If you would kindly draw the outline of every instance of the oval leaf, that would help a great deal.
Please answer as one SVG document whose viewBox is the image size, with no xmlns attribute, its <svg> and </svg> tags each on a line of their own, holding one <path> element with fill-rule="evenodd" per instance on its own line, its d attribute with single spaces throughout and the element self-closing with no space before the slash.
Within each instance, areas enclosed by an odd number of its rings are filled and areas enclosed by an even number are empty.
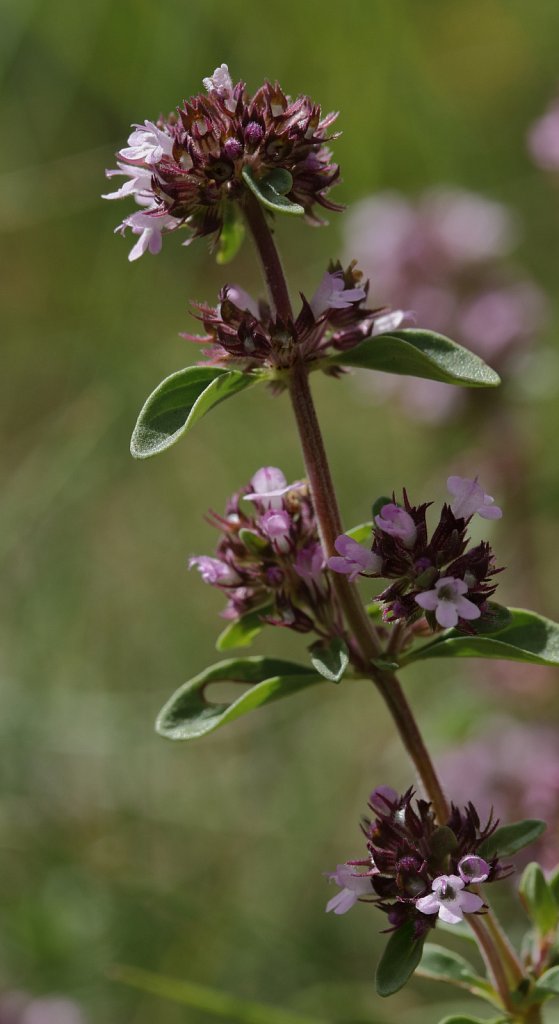
<svg viewBox="0 0 559 1024">
<path fill-rule="evenodd" d="M 416 939 L 414 935 L 414 927 L 413 922 L 408 922 L 392 933 L 376 970 L 376 990 L 379 996 L 387 997 L 397 992 L 405 985 L 416 969 L 421 959 L 424 938 Z"/>
<path fill-rule="evenodd" d="M 333 637 L 329 642 L 319 641 L 310 647 L 311 661 L 315 669 L 325 678 L 336 683 L 340 681 L 349 663 L 348 649 L 344 641 L 339 637 Z"/>
<path fill-rule="evenodd" d="M 365 340 L 346 352 L 333 354 L 325 363 L 366 368 L 401 375 L 408 375 L 468 387 L 494 387 L 500 384 L 500 377 L 481 358 L 455 342 L 435 332 L 417 329 L 407 329 L 387 334 L 383 334 Z"/>
<path fill-rule="evenodd" d="M 474 967 L 464 958 L 456 953 L 434 944 L 427 943 L 424 948 L 422 959 L 417 969 L 417 974 L 422 977 L 434 980 L 447 982 L 455 986 L 466 990 L 500 1008 L 502 1007 L 499 997 L 489 982 L 477 974 Z"/>
<path fill-rule="evenodd" d="M 554 995 L 559 995 L 559 966 L 555 966 L 547 971 L 537 980 L 535 988 L 540 991 Z"/>
<path fill-rule="evenodd" d="M 528 864 L 523 873 L 519 885 L 519 895 L 530 920 L 534 923 L 541 936 L 548 936 L 555 931 L 559 922 L 559 911 L 552 891 L 539 864 L 533 862 Z"/>
<path fill-rule="evenodd" d="M 165 379 L 148 398 L 139 415 L 131 440 L 131 453 L 136 458 L 145 459 L 165 450 L 176 443 L 201 417 L 217 404 L 257 382 L 258 378 L 236 371 L 228 371 L 220 368 L 191 366 L 177 372 Z"/>
<path fill-rule="evenodd" d="M 246 184 L 263 206 L 275 213 L 283 213 L 300 216 L 304 214 L 304 207 L 288 199 L 285 192 L 290 190 L 292 186 L 292 178 L 288 171 L 279 167 L 260 179 L 254 179 L 250 166 L 244 166 L 242 176 Z M 289 175 L 289 182 L 285 175 Z"/>
<path fill-rule="evenodd" d="M 455 657 L 466 657 L 517 661 L 545 665 L 559 665 L 559 625 L 551 620 L 532 612 L 521 609 L 508 609 L 511 618 L 505 628 L 486 634 L 468 635 L 453 629 L 448 631 L 431 642 L 404 655 L 399 661 L 402 666 L 413 662 L 432 658 Z"/>
<path fill-rule="evenodd" d="M 527 819 L 499 828 L 479 846 L 478 854 L 487 860 L 496 855 L 503 857 L 512 856 L 528 845 L 532 843 L 541 836 L 547 827 L 546 822 L 536 819 Z"/>
<path fill-rule="evenodd" d="M 179 688 L 162 709 L 156 721 L 156 731 L 165 737 L 176 740 L 197 738 L 263 705 L 301 691 L 311 685 L 322 681 L 322 677 L 313 671 L 295 663 L 262 657 L 251 657 L 242 659 L 230 659 L 209 667 Z M 207 701 L 204 694 L 205 687 L 212 682 L 237 682 L 253 685 L 232 703 L 220 703 Z"/>
<path fill-rule="evenodd" d="M 240 647 L 248 647 L 264 628 L 266 624 L 261 617 L 271 612 L 273 606 L 269 605 L 249 612 L 228 624 L 219 636 L 216 642 L 216 649 L 221 652 Z"/>
</svg>

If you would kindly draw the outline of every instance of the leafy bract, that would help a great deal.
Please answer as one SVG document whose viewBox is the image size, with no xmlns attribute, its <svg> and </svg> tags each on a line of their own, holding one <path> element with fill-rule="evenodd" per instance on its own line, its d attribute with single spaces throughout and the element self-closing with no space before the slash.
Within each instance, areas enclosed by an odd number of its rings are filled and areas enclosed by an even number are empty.
<svg viewBox="0 0 559 1024">
<path fill-rule="evenodd" d="M 216 649 L 221 652 L 241 647 L 248 647 L 264 628 L 266 624 L 262 617 L 271 612 L 273 606 L 269 605 L 251 611 L 228 624 L 218 637 L 216 644 Z"/>
<path fill-rule="evenodd" d="M 243 168 L 242 176 L 246 184 L 262 205 L 274 213 L 279 213 L 295 215 L 304 215 L 304 207 L 287 198 L 287 194 L 292 188 L 293 180 L 290 172 L 283 168 L 277 168 L 258 179 L 253 176 L 252 169 L 248 165 Z"/>
<path fill-rule="evenodd" d="M 216 367 L 191 366 L 174 373 L 163 381 L 148 398 L 141 411 L 133 432 L 130 446 L 132 455 L 139 459 L 148 458 L 172 446 L 204 415 L 213 407 L 255 383 L 259 378 L 236 371 L 230 371 Z"/>
<path fill-rule="evenodd" d="M 366 339 L 347 351 L 332 354 L 326 362 L 331 365 L 352 366 L 402 375 L 414 376 L 466 387 L 496 387 L 500 382 L 500 377 L 480 357 L 442 335 L 424 329 L 405 329 Z"/>
<path fill-rule="evenodd" d="M 417 967 L 421 959 L 424 938 L 416 939 L 414 935 L 414 922 L 408 921 L 391 934 L 376 971 L 376 989 L 379 996 L 387 997 L 399 991 L 407 982 Z"/>
<path fill-rule="evenodd" d="M 349 658 L 347 644 L 339 637 L 334 637 L 327 641 L 320 640 L 311 645 L 310 652 L 312 665 L 323 677 L 333 682 L 340 682 L 349 663 Z"/>
<path fill-rule="evenodd" d="M 541 836 L 547 827 L 544 821 L 536 819 L 527 819 L 504 826 L 498 829 L 482 842 L 479 848 L 479 855 L 486 859 L 490 859 L 494 856 L 505 857 L 512 856 Z"/>
<path fill-rule="evenodd" d="M 408 652 L 400 660 L 402 666 L 413 662 L 435 658 L 462 657 L 509 660 L 545 665 L 559 665 L 559 625 L 551 620 L 528 610 L 518 609 L 508 609 L 510 618 L 504 628 L 484 634 L 478 633 L 467 634 L 454 629 L 447 631 L 424 645 Z"/>
<path fill-rule="evenodd" d="M 173 740 L 197 738 L 218 728 L 263 705 L 300 692 L 310 685 L 323 681 L 322 677 L 310 668 L 283 660 L 263 657 L 250 657 L 223 661 L 209 667 L 179 688 L 162 709 L 156 721 L 156 729 L 162 735 Z M 231 682 L 251 685 L 249 689 L 231 703 L 208 701 L 205 696 L 205 687 L 214 682 Z"/>
</svg>

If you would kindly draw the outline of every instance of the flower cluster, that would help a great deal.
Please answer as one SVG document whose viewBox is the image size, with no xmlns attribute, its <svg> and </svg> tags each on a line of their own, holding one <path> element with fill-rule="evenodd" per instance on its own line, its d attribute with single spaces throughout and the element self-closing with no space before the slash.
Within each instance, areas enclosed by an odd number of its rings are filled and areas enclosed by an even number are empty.
<svg viewBox="0 0 559 1024">
<path fill-rule="evenodd" d="M 233 83 L 227 67 L 223 63 L 204 83 L 206 92 L 192 97 L 167 118 L 135 126 L 126 146 L 117 155 L 118 169 L 108 171 L 107 176 L 122 175 L 128 179 L 118 190 L 105 196 L 110 199 L 132 196 L 142 210 L 125 218 L 119 229 L 123 234 L 127 227 L 139 237 L 128 258 L 134 261 L 147 250 L 153 253 L 160 251 L 163 234 L 185 225 L 190 231 L 190 238 L 206 235 L 218 238 L 231 212 L 231 203 L 242 202 L 247 193 L 242 173 L 246 167 L 257 181 L 280 167 L 292 178 L 288 198 L 302 206 L 308 219 L 314 223 L 321 223 L 314 211 L 315 203 L 334 212 L 343 208 L 327 199 L 327 192 L 339 179 L 339 169 L 325 143 L 336 136 L 327 134 L 337 114 L 321 117 L 321 108 L 305 95 L 292 100 L 278 85 L 265 82 L 252 97 L 243 82 Z"/>
<path fill-rule="evenodd" d="M 487 612 L 487 601 L 497 587 L 491 580 L 496 572 L 493 553 L 487 541 L 468 549 L 467 528 L 475 513 L 486 519 L 501 518 L 501 510 L 475 480 L 451 475 L 446 481 L 453 500 L 443 506 L 438 524 L 429 538 L 425 514 L 429 504 L 412 506 L 404 489 L 402 506 L 393 500 L 382 505 L 374 520 L 372 549 L 369 550 L 346 535 L 336 538 L 338 555 L 330 558 L 328 564 L 330 569 L 354 579 L 359 575 L 377 576 L 394 581 L 377 597 L 385 606 L 384 613 L 387 621 L 403 620 L 409 623 L 416 621 L 424 611 L 432 629 L 458 626 L 468 629 L 468 623 Z"/>
<path fill-rule="evenodd" d="M 373 299 L 395 304 L 404 295 L 408 306 L 413 309 L 418 326 L 434 330 L 457 340 L 481 356 L 506 379 L 525 369 L 529 347 L 547 319 L 547 300 L 537 285 L 508 262 L 519 232 L 509 208 L 483 196 L 458 189 L 440 188 L 427 192 L 415 203 L 396 193 L 380 193 L 353 206 L 346 220 L 346 251 L 355 256 L 373 283 Z M 397 399 L 407 416 L 434 422 L 456 414 L 472 395 L 439 382 L 384 374 L 362 378 L 364 387 L 374 388 L 380 399 Z"/>
<path fill-rule="evenodd" d="M 495 830 L 497 823 L 490 819 L 483 827 L 475 807 L 469 802 L 463 810 L 452 804 L 448 821 L 441 827 L 436 824 L 430 803 L 418 798 L 413 805 L 414 792 L 412 788 L 401 796 L 388 787 L 380 787 L 371 794 L 369 806 L 375 818 L 364 818 L 362 825 L 368 852 L 367 858 L 347 861 L 328 876 L 342 889 L 329 902 L 326 909 L 342 915 L 359 900 L 372 902 L 387 914 L 391 928 L 395 929 L 409 921 L 413 922 L 416 937 L 420 937 L 436 925 L 437 919 L 454 925 L 463 920 L 463 915 L 483 911 L 483 900 L 470 886 L 503 878 L 510 869 L 502 867 L 495 855 L 487 862 L 478 852 L 483 841 Z"/>
<path fill-rule="evenodd" d="M 290 367 L 295 361 L 312 362 L 327 354 L 328 350 L 342 351 L 350 348 L 366 338 L 380 334 L 410 322 L 410 314 L 400 310 L 392 311 L 385 307 L 372 310 L 362 307 L 368 295 L 368 282 L 363 283 L 361 274 L 353 262 L 345 269 L 338 263 L 331 263 L 310 301 L 302 295 L 302 306 L 296 320 L 286 322 L 272 313 L 268 303 L 258 302 L 238 286 L 226 285 L 219 297 L 219 305 L 214 308 L 204 304 L 195 306 L 197 316 L 202 322 L 207 333 L 203 336 L 186 334 L 181 335 L 187 339 L 207 346 L 205 351 L 206 361 L 216 365 L 235 366 L 246 371 L 263 365 L 274 369 Z"/>
<path fill-rule="evenodd" d="M 251 612 L 258 612 L 262 622 L 290 628 L 303 633 L 313 631 L 324 638 L 343 634 L 342 620 L 325 568 L 325 559 L 319 542 L 314 512 L 305 481 L 288 484 L 283 473 L 275 467 L 264 467 L 255 473 L 249 484 L 229 499 L 223 517 L 211 512 L 211 521 L 222 533 L 214 556 L 193 556 L 188 564 L 198 569 L 204 581 L 221 589 L 228 598 L 228 604 L 223 614 L 225 618 L 236 620 Z M 244 503 L 249 503 L 253 511 L 245 511 Z"/>
</svg>

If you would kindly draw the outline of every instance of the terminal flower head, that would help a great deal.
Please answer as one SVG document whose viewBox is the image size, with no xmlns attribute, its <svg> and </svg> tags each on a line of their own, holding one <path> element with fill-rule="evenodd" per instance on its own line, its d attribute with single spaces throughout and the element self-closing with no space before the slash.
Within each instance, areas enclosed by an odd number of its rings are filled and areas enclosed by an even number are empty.
<svg viewBox="0 0 559 1024">
<path fill-rule="evenodd" d="M 124 186 L 105 198 L 134 197 L 148 219 L 169 217 L 160 224 L 162 234 L 183 226 L 189 231 L 189 239 L 205 235 L 218 241 L 225 224 L 245 201 L 248 194 L 242 171 L 247 167 L 256 182 L 278 168 L 288 173 L 288 198 L 303 207 L 308 221 L 321 224 L 316 212 L 316 205 L 335 212 L 343 208 L 328 199 L 328 191 L 339 179 L 339 170 L 326 143 L 336 137 L 329 131 L 337 116 L 334 112 L 322 117 L 321 108 L 307 96 L 289 97 L 277 83 L 266 82 L 251 96 L 242 80 L 234 84 L 226 64 L 222 64 L 204 82 L 205 91 L 193 96 L 166 118 L 134 125 L 126 146 L 117 153 L 117 169 L 108 171 L 108 176 L 121 175 L 129 179 Z M 144 251 L 158 252 L 158 247 L 146 245 L 140 250 L 135 247 L 133 260 Z M 135 228 L 137 223 L 125 218 L 120 229 Z"/>
<path fill-rule="evenodd" d="M 372 817 L 363 819 L 362 829 L 366 845 L 366 855 L 339 865 L 331 877 L 342 889 L 326 908 L 342 914 L 360 900 L 373 896 L 372 901 L 386 914 L 393 930 L 410 921 L 418 938 L 434 927 L 439 919 L 447 923 L 458 924 L 465 914 L 481 912 L 484 908 L 483 899 L 468 887 L 479 882 L 492 882 L 504 877 L 510 869 L 501 865 L 496 856 L 486 862 L 478 853 L 480 846 L 498 825 L 491 817 L 484 826 L 471 802 L 461 809 L 452 803 L 448 821 L 436 823 L 430 802 L 415 798 L 412 788 L 400 796 L 388 787 L 380 787 L 373 792 L 369 804 Z"/>
<path fill-rule="evenodd" d="M 301 308 L 293 320 L 285 321 L 274 313 L 265 301 L 258 302 L 236 285 L 227 284 L 220 292 L 218 304 L 215 308 L 204 303 L 194 304 L 194 314 L 202 323 L 206 333 L 199 335 L 184 333 L 185 339 L 204 345 L 204 362 L 249 371 L 256 368 L 285 369 L 302 360 L 307 363 L 313 363 L 330 354 L 350 349 L 365 339 L 390 331 L 397 325 L 410 321 L 410 314 L 401 310 L 392 311 L 385 307 L 370 310 L 365 304 L 369 288 L 354 262 L 345 268 L 332 262 L 311 299 L 301 296 Z"/>
</svg>

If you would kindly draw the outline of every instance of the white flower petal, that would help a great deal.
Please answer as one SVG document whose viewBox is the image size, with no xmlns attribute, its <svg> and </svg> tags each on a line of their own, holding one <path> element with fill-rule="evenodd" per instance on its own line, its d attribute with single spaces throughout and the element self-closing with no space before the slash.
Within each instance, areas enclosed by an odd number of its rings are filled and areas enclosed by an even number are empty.
<svg viewBox="0 0 559 1024">
<path fill-rule="evenodd" d="M 462 909 L 456 900 L 452 902 L 441 903 L 439 911 L 439 918 L 444 922 L 450 924 L 459 924 L 463 919 Z"/>
</svg>

